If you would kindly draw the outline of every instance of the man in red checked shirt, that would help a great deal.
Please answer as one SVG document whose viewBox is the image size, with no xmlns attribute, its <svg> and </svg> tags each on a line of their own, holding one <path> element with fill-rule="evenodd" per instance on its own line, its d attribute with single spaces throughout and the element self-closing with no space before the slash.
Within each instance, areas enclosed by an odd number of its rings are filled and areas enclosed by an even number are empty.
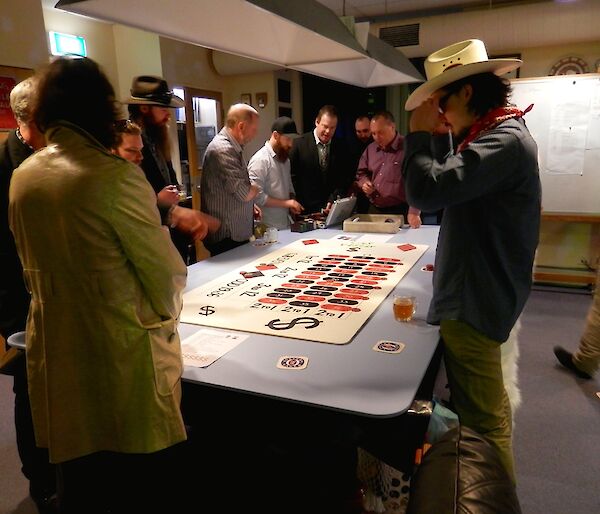
<svg viewBox="0 0 600 514">
<path fill-rule="evenodd" d="M 360 159 L 357 172 L 357 183 L 370 201 L 369 214 L 402 214 L 413 229 L 421 226 L 420 210 L 410 207 L 406 200 L 402 175 L 402 166 L 404 154 L 404 138 L 397 132 L 393 115 L 387 111 L 380 111 L 374 115 L 371 121 L 371 132 L 374 142 L 369 145 L 363 153 Z"/>
</svg>

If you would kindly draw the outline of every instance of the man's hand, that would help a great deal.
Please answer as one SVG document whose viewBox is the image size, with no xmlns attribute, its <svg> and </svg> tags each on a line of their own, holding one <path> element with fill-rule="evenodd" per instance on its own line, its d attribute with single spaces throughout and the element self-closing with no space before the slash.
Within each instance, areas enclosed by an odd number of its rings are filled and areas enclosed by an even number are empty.
<svg viewBox="0 0 600 514">
<path fill-rule="evenodd" d="M 440 127 L 444 125 L 446 121 L 443 115 L 440 111 L 438 97 L 435 95 L 426 100 L 418 107 L 412 111 L 410 122 L 410 131 L 412 132 L 423 131 L 431 133 L 438 131 Z"/>
<path fill-rule="evenodd" d="M 420 216 L 420 215 L 412 213 L 409 212 L 407 216 L 407 221 L 411 228 L 416 229 L 417 229 L 421 226 L 422 222 Z"/>
<path fill-rule="evenodd" d="M 295 199 L 291 199 L 287 201 L 288 207 L 290 211 L 293 215 L 299 215 L 303 210 L 304 212 L 304 207 L 297 201 Z"/>
<path fill-rule="evenodd" d="M 253 214 L 254 220 L 260 221 L 262 218 L 262 211 L 260 207 L 258 205 L 254 204 L 253 207 Z"/>
<path fill-rule="evenodd" d="M 247 202 L 252 200 L 257 196 L 260 191 L 260 190 L 256 185 L 252 184 L 245 198 L 245 202 L 246 200 Z"/>
<path fill-rule="evenodd" d="M 173 205 L 176 205 L 179 201 L 179 191 L 175 185 L 168 185 L 161 190 L 157 195 L 157 202 L 160 207 L 167 208 Z"/>
<path fill-rule="evenodd" d="M 219 220 L 209 215 L 196 210 L 178 206 L 171 211 L 171 226 L 189 235 L 195 240 L 203 240 L 206 236 L 208 232 L 212 233 L 217 231 L 221 224 Z"/>
<path fill-rule="evenodd" d="M 372 182 L 368 181 L 363 184 L 361 188 L 364 193 L 368 196 L 374 193 L 376 190 Z"/>
</svg>

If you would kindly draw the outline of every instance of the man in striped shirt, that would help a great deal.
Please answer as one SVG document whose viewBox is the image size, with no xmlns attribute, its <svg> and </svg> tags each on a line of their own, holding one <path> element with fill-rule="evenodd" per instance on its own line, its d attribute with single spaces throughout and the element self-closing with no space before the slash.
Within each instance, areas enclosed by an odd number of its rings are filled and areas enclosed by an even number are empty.
<svg viewBox="0 0 600 514">
<path fill-rule="evenodd" d="M 260 190 L 250 182 L 246 162 L 242 154 L 243 146 L 253 139 L 257 133 L 259 117 L 258 112 L 248 104 L 234 104 L 228 111 L 224 127 L 209 144 L 204 157 L 201 184 L 201 210 L 215 217 L 221 221 L 220 229 L 209 235 L 203 243 L 213 256 L 247 243 L 253 233 L 253 221 L 254 199 Z"/>
</svg>

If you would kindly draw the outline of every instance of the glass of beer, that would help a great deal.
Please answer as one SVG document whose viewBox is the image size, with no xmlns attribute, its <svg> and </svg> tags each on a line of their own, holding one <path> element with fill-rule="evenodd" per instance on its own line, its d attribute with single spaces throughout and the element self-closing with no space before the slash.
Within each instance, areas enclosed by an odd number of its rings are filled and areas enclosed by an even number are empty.
<svg viewBox="0 0 600 514">
<path fill-rule="evenodd" d="M 412 320 L 412 318 L 416 311 L 417 304 L 415 296 L 403 295 L 394 296 L 393 306 L 394 316 L 397 321 L 408 322 Z"/>
<path fill-rule="evenodd" d="M 179 184 L 175 187 L 177 187 L 179 199 L 179 202 L 183 202 L 186 201 L 187 197 L 187 191 L 185 186 L 180 184 Z"/>
</svg>

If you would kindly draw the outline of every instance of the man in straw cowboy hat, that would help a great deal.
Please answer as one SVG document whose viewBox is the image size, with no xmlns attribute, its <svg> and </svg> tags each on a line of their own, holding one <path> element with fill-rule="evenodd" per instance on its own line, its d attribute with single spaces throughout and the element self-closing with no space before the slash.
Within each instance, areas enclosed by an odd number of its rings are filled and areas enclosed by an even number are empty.
<svg viewBox="0 0 600 514">
<path fill-rule="evenodd" d="M 444 344 L 445 360 L 453 404 L 462 423 L 485 435 L 497 449 L 510 476 L 514 479 L 511 412 L 503 381 L 500 346 L 507 338 L 529 295 L 534 255 L 538 241 L 541 194 L 537 158 L 537 147 L 522 118 L 525 113 L 508 104 L 510 84 L 500 76 L 518 67 L 523 63 L 516 59 L 488 59 L 484 43 L 478 40 L 467 40 L 450 46 L 431 54 L 425 61 L 427 80 L 412 93 L 406 103 L 406 109 L 412 112 L 403 168 L 408 201 L 411 205 L 429 212 L 444 208 L 435 264 L 434 291 L 427 321 L 439 325 Z M 450 151 L 438 151 L 438 139 L 449 141 L 448 131 L 455 145 Z"/>
</svg>

